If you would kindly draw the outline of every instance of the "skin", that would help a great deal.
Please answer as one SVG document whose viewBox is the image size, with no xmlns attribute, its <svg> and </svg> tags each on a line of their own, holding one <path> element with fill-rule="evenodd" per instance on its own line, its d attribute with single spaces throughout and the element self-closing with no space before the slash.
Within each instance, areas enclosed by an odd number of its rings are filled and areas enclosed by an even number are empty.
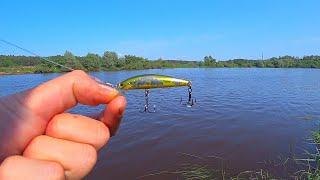
<svg viewBox="0 0 320 180">
<path fill-rule="evenodd" d="M 88 76 L 85 72 L 76 70 L 40 85 L 34 88 L 20 93 L 5 97 L 0 97 L 0 180 L 5 179 L 43 180 L 68 179 L 81 179 L 87 175 L 93 168 L 97 160 L 97 151 L 103 147 L 116 132 L 126 107 L 126 99 L 118 93 L 115 89 L 105 86 L 99 84 Z M 66 111 L 79 103 L 94 106 L 101 104 L 106 104 L 106 109 L 95 118 L 88 117 L 76 114 L 66 113 Z"/>
</svg>

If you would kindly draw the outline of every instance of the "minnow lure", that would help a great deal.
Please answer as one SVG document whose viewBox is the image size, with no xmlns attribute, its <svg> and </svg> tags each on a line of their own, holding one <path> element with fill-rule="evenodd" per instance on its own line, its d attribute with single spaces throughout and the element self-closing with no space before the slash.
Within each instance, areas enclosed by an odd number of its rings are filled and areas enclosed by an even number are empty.
<svg viewBox="0 0 320 180">
<path fill-rule="evenodd" d="M 94 77 L 92 78 L 94 79 L 99 83 L 101 83 L 122 90 L 124 90 L 145 89 L 145 103 L 143 112 L 151 112 L 149 109 L 149 89 L 158 88 L 163 88 L 176 87 L 187 86 L 188 88 L 188 94 L 189 94 L 187 103 L 184 104 L 190 107 L 194 105 L 196 101 L 197 100 L 192 98 L 192 94 L 191 81 L 190 81 L 169 76 L 152 74 L 147 74 L 145 75 L 141 75 L 132 77 L 123 81 L 119 83 L 115 86 L 112 84 L 106 82 L 102 82 L 98 79 Z M 53 64 L 61 67 L 65 68 L 70 71 L 71 71 L 75 70 L 71 68 L 55 62 L 50 60 L 47 58 L 42 57 L 35 53 L 31 51 L 6 40 L 0 39 L 0 41 L 8 45 L 12 46 L 28 53 L 40 58 L 42 60 Z M 182 105 L 182 100 L 181 98 L 180 102 Z M 155 111 L 155 106 L 154 109 Z"/>
<path fill-rule="evenodd" d="M 174 77 L 162 75 L 152 74 L 147 74 L 145 75 L 140 75 L 129 78 L 119 83 L 115 86 L 117 89 L 124 90 L 126 90 L 145 89 L 145 102 L 144 109 L 142 112 L 155 112 L 155 107 L 154 105 L 153 111 L 150 111 L 149 106 L 149 96 L 150 92 L 149 89 L 158 88 L 163 88 L 178 87 L 187 86 L 188 88 L 188 95 L 189 93 L 188 101 L 184 104 L 189 107 L 193 106 L 195 104 L 196 100 L 192 98 L 192 89 L 191 85 L 192 85 L 191 81 L 190 81 L 183 79 L 179 79 Z M 181 105 L 182 103 L 182 98 L 180 101 Z"/>
<path fill-rule="evenodd" d="M 125 90 L 142 89 L 162 88 L 176 87 L 185 86 L 191 87 L 191 81 L 176 78 L 169 76 L 153 74 L 147 74 L 145 75 L 140 75 L 132 77 L 123 81 L 116 85 L 116 89 L 117 88 Z"/>
</svg>

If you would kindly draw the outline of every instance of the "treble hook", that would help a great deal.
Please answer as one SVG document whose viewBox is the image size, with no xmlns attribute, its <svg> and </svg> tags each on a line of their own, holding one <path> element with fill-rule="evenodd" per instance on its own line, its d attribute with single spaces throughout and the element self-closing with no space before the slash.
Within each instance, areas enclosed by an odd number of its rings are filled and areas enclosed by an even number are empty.
<svg viewBox="0 0 320 180">
<path fill-rule="evenodd" d="M 188 100 L 186 104 L 183 104 L 184 105 L 189 106 L 187 107 L 191 107 L 196 103 L 196 99 L 194 98 L 192 98 L 192 87 L 190 86 L 188 86 Z M 180 102 L 182 104 L 182 99 L 181 97 Z"/>
<path fill-rule="evenodd" d="M 144 112 L 154 113 L 155 111 L 155 104 L 153 107 L 153 111 L 150 111 L 149 106 L 149 96 L 150 92 L 149 89 L 145 89 L 145 103 L 143 111 L 139 111 L 142 112 L 146 113 Z"/>
</svg>

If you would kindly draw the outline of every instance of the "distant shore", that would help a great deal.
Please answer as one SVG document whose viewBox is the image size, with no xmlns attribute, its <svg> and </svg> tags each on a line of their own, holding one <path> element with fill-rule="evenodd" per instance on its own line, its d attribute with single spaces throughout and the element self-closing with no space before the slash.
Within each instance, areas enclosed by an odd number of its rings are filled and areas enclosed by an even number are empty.
<svg viewBox="0 0 320 180">
<path fill-rule="evenodd" d="M 70 71 L 65 68 L 67 67 L 73 69 L 79 69 L 90 72 L 101 71 L 135 70 L 153 69 L 172 68 L 315 68 L 320 69 L 320 56 L 316 55 L 305 56 L 301 57 L 287 56 L 274 57 L 269 59 L 263 60 L 239 59 L 235 59 L 223 61 L 218 61 L 211 56 L 205 56 L 202 61 L 176 60 L 162 60 L 164 59 L 150 60 L 145 58 L 132 55 L 127 55 L 120 57 L 114 52 L 107 51 L 101 56 L 97 54 L 88 53 L 86 56 L 76 56 L 67 50 L 64 55 L 60 55 L 43 58 L 32 56 L 24 56 L 0 55 L 0 75 L 17 74 L 44 73 L 58 73 Z"/>
<path fill-rule="evenodd" d="M 262 67 L 264 68 L 258 67 L 177 67 L 173 68 L 158 68 L 140 69 L 122 69 L 114 70 L 116 69 L 108 70 L 90 71 L 86 71 L 89 72 L 97 72 L 116 71 L 124 71 L 141 70 L 160 69 L 169 69 L 186 68 L 209 68 L 216 69 L 229 68 L 233 69 L 234 68 L 247 68 L 252 69 L 256 68 L 261 69 L 279 69 L 281 68 L 271 67 Z M 24 70 L 19 70 L 19 68 L 15 69 L 9 69 L 5 71 L 0 71 L 0 77 L 4 75 L 14 75 L 31 74 L 40 74 L 59 73 L 64 73 L 69 71 L 65 71 L 47 72 L 36 72 L 25 70 L 26 69 L 29 69 L 24 67 L 25 68 Z M 304 67 L 292 67 L 288 68 L 289 67 L 283 69 L 320 69 L 320 68 Z M 34 67 L 30 67 L 30 69 L 34 69 Z"/>
<path fill-rule="evenodd" d="M 23 74 L 31 74 L 35 73 L 35 69 L 37 69 L 33 66 L 19 66 L 15 67 L 0 67 L 0 75 L 6 75 Z"/>
</svg>

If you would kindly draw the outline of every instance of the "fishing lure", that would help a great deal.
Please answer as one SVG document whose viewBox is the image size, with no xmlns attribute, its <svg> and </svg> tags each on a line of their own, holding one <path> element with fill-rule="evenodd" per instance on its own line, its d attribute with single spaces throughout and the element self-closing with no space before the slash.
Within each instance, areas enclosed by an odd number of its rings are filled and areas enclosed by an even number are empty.
<svg viewBox="0 0 320 180">
<path fill-rule="evenodd" d="M 97 82 L 102 83 L 109 86 L 114 87 L 118 89 L 123 90 L 145 89 L 145 103 L 143 112 L 155 112 L 155 105 L 153 111 L 149 111 L 149 96 L 150 92 L 149 89 L 158 88 L 163 88 L 176 87 L 187 86 L 188 88 L 188 100 L 184 105 L 188 106 L 189 107 L 193 106 L 196 102 L 196 98 L 192 98 L 192 92 L 191 81 L 190 81 L 169 76 L 152 74 L 148 74 L 144 75 L 141 75 L 129 78 L 119 83 L 115 86 L 112 84 L 105 82 L 106 83 L 101 82 L 98 78 L 93 77 Z M 35 53 L 31 51 L 13 43 L 5 40 L 4 39 L 0 39 L 1 42 L 19 49 L 35 56 L 39 58 L 44 61 L 48 62 L 61 67 L 65 68 L 70 71 L 73 71 L 74 69 L 55 62 L 50 60 L 47 58 L 42 57 Z M 183 104 L 182 102 L 182 97 L 179 103 Z"/>
<path fill-rule="evenodd" d="M 145 75 L 140 75 L 129 78 L 116 85 L 117 88 L 125 90 L 142 89 L 162 88 L 174 87 L 187 86 L 191 87 L 191 82 L 187 80 L 175 78 L 170 76 L 161 75 L 153 74 L 147 74 Z"/>
<path fill-rule="evenodd" d="M 152 74 L 147 74 L 145 75 L 140 75 L 129 78 L 119 83 L 115 86 L 117 89 L 126 90 L 145 89 L 145 101 L 144 110 L 141 112 L 155 112 L 155 106 L 153 107 L 153 111 L 150 110 L 149 105 L 149 96 L 150 92 L 149 89 L 158 88 L 163 88 L 178 87 L 187 86 L 188 88 L 188 94 L 189 94 L 187 103 L 184 104 L 190 107 L 194 105 L 196 101 L 192 96 L 192 89 L 191 85 L 192 85 L 191 81 L 180 79 L 174 77 L 162 75 Z M 180 103 L 182 104 L 182 99 L 181 97 Z"/>
</svg>

